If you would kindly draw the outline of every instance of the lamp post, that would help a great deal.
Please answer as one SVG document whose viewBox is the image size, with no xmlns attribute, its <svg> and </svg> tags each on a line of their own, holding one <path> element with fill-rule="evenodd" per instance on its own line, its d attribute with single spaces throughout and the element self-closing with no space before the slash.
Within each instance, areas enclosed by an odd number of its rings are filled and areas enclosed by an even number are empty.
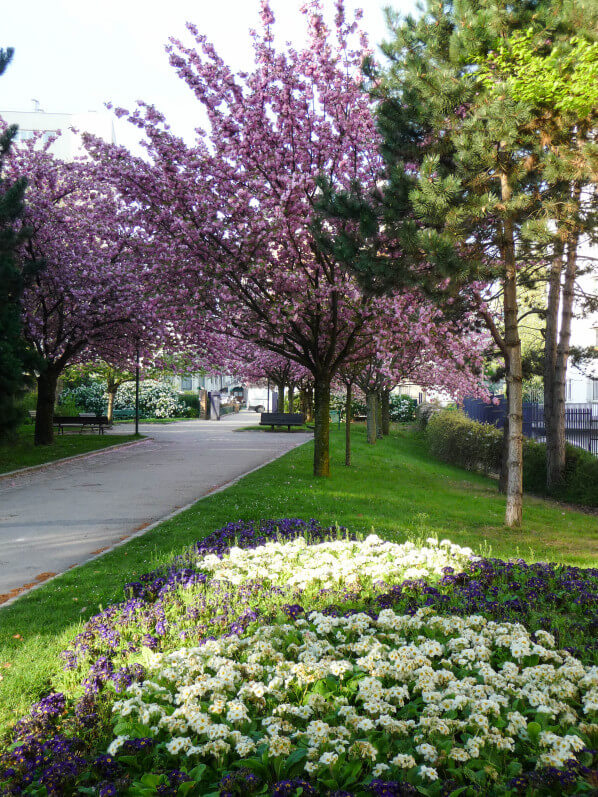
<svg viewBox="0 0 598 797">
<path fill-rule="evenodd" d="M 135 436 L 139 435 L 139 375 L 140 371 L 139 366 L 139 340 L 137 340 L 136 347 L 136 356 L 135 379 Z"/>
</svg>

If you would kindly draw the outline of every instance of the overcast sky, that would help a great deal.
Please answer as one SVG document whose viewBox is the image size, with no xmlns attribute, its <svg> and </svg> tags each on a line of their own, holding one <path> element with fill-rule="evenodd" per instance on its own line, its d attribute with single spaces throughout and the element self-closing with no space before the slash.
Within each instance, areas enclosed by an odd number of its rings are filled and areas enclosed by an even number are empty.
<svg viewBox="0 0 598 797">
<path fill-rule="evenodd" d="M 188 137 L 201 120 L 198 116 L 198 105 L 187 88 L 169 66 L 163 46 L 170 36 L 184 37 L 186 20 L 193 21 L 214 44 L 224 60 L 236 69 L 250 68 L 252 55 L 248 31 L 259 24 L 259 0 L 104 0 L 19 0 L 6 4 L 1 13 L 0 47 L 15 47 L 15 58 L 0 80 L 0 111 L 32 110 L 35 98 L 46 112 L 67 112 L 102 111 L 106 102 L 129 108 L 139 99 L 152 103 L 165 113 L 174 131 Z M 299 10 L 304 0 L 272 0 L 272 7 L 277 18 L 278 39 L 300 45 L 305 34 L 305 21 Z M 347 9 L 364 8 L 363 24 L 373 44 L 385 38 L 386 28 L 383 10 L 390 0 L 346 0 Z M 392 0 L 391 6 L 405 14 L 415 10 L 415 0 Z M 123 144 L 123 132 L 119 125 L 118 137 Z M 327 7 L 333 9 L 333 0 L 326 0 Z"/>
</svg>

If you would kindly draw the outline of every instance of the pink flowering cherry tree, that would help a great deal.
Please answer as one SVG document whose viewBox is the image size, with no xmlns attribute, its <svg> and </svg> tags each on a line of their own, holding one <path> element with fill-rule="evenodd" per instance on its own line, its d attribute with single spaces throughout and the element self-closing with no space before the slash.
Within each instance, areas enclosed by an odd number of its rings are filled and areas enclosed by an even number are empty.
<svg viewBox="0 0 598 797">
<path fill-rule="evenodd" d="M 135 215 L 99 177 L 97 167 L 89 162 L 64 162 L 50 154 L 49 145 L 41 146 L 37 140 L 12 149 L 7 167 L 27 179 L 26 206 L 23 223 L 30 231 L 18 254 L 22 262 L 36 262 L 39 267 L 23 296 L 23 331 L 26 339 L 37 355 L 37 402 L 35 432 L 35 444 L 50 444 L 53 440 L 53 417 L 58 377 L 67 365 L 99 357 L 124 367 L 133 365 L 138 346 L 146 355 L 154 348 L 159 325 L 155 316 L 147 248 L 137 237 Z"/>
<path fill-rule="evenodd" d="M 308 30 L 305 48 L 276 50 L 273 33 L 274 17 L 266 0 L 261 3 L 262 31 L 254 34 L 255 65 L 250 74 L 234 74 L 193 25 L 188 25 L 193 44 L 171 41 L 170 62 L 204 108 L 209 124 L 207 130 L 199 130 L 196 143 L 190 147 L 173 134 L 157 109 L 142 105 L 128 117 L 144 131 L 148 158 L 130 159 L 125 151 L 88 138 L 89 148 L 122 194 L 143 208 L 146 233 L 172 265 L 163 277 L 177 297 L 181 335 L 200 341 L 208 330 L 256 344 L 302 366 L 312 375 L 315 388 L 315 435 L 314 474 L 329 475 L 329 400 L 331 379 L 354 350 L 362 327 L 376 310 L 362 294 L 347 267 L 319 249 L 311 228 L 319 193 L 318 180 L 322 174 L 330 184 L 347 190 L 354 181 L 374 188 L 381 167 L 370 98 L 361 88 L 361 62 L 368 49 L 355 20 L 347 21 L 341 0 L 337 2 L 333 27 L 327 27 L 320 0 L 309 1 L 303 8 Z"/>
<path fill-rule="evenodd" d="M 231 371 L 240 376 L 250 383 L 263 383 L 268 380 L 277 388 L 279 410 L 283 411 L 284 405 L 285 387 L 287 391 L 290 413 L 294 402 L 295 388 L 311 375 L 308 370 L 302 365 L 281 355 L 247 342 L 243 344 L 237 342 L 235 349 L 236 357 L 229 367 Z"/>
</svg>

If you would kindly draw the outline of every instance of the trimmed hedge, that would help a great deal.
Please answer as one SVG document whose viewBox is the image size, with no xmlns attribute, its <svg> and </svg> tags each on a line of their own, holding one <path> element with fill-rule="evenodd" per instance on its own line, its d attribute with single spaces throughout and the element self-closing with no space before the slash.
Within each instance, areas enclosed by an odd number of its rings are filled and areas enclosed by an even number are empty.
<svg viewBox="0 0 598 797">
<path fill-rule="evenodd" d="M 432 413 L 428 417 L 425 433 L 431 454 L 444 461 L 469 470 L 490 474 L 499 474 L 502 451 L 502 431 L 491 425 L 475 422 L 458 410 L 447 409 Z M 523 485 L 525 491 L 543 495 L 567 502 L 588 506 L 598 506 L 598 458 L 575 446 L 567 445 L 565 477 L 561 483 L 549 491 L 546 487 L 546 445 L 524 438 L 523 453 Z"/>
<path fill-rule="evenodd" d="M 428 419 L 426 433 L 431 453 L 438 458 L 466 469 L 486 473 L 498 473 L 500 469 L 502 445 L 502 431 L 493 426 L 473 421 L 456 409 L 445 409 L 431 414 Z"/>
</svg>

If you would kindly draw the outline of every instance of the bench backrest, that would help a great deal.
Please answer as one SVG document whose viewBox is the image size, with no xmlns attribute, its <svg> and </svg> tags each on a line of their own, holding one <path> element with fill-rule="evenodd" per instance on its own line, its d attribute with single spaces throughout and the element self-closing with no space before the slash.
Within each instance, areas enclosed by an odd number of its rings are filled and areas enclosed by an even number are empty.
<svg viewBox="0 0 598 797">
<path fill-rule="evenodd" d="M 263 424 L 278 424 L 282 425 L 291 424 L 303 424 L 305 419 L 303 413 L 261 413 L 261 418 L 260 422 Z"/>
<path fill-rule="evenodd" d="M 109 423 L 107 416 L 77 415 L 79 416 L 63 416 L 55 415 L 53 419 L 54 423 L 60 423 L 67 424 L 65 423 L 80 424 L 92 424 L 94 425 L 99 424 L 106 425 Z"/>
</svg>

